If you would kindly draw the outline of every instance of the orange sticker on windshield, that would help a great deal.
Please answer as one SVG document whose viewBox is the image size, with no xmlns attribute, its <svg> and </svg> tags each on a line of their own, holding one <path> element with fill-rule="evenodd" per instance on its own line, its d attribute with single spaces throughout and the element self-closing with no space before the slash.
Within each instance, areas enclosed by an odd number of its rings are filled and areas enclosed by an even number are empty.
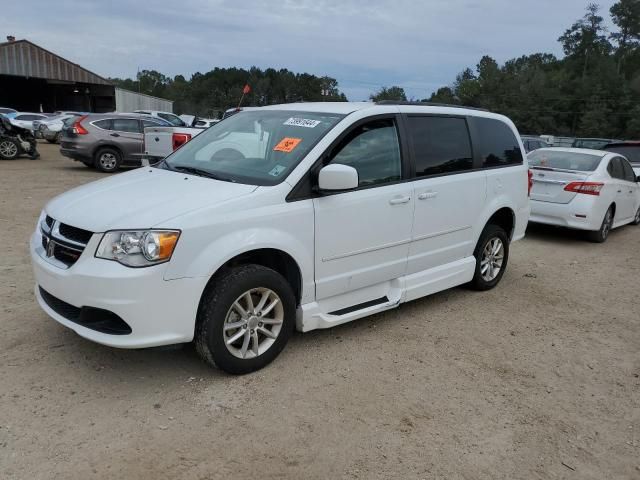
<svg viewBox="0 0 640 480">
<path fill-rule="evenodd" d="M 299 138 L 295 138 L 285 137 L 275 146 L 273 150 L 288 153 L 292 152 L 298 145 L 302 141 L 303 140 Z"/>
</svg>

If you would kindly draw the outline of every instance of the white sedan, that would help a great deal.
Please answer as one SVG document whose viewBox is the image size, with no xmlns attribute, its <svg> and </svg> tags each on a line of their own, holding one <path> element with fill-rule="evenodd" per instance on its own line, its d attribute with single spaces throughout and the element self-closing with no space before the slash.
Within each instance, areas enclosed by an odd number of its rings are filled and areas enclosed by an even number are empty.
<svg viewBox="0 0 640 480">
<path fill-rule="evenodd" d="M 17 113 L 14 117 L 10 118 L 10 121 L 13 125 L 30 130 L 34 130 L 33 122 L 37 120 L 45 120 L 49 118 L 47 115 L 35 113 Z"/>
<path fill-rule="evenodd" d="M 640 225 L 640 187 L 639 180 L 626 158 L 618 154 L 604 151 L 572 148 L 543 148 L 529 154 L 528 159 L 533 175 L 533 184 L 531 194 L 531 222 L 547 224 L 589 231 L 589 239 L 600 243 L 604 242 L 612 229 L 628 224 Z"/>
</svg>

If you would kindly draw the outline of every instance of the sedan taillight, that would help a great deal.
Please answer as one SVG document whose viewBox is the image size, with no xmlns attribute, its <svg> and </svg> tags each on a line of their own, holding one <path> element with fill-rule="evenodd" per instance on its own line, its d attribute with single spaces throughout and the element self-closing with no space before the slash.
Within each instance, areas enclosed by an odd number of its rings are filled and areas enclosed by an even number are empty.
<svg viewBox="0 0 640 480">
<path fill-rule="evenodd" d="M 532 189 L 533 185 L 533 174 L 532 170 L 528 170 L 528 196 L 532 195 L 531 194 Z"/>
<path fill-rule="evenodd" d="M 601 190 L 604 185 L 603 183 L 595 182 L 572 182 L 565 186 L 564 190 L 570 192 L 590 195 L 599 196 Z"/>
</svg>

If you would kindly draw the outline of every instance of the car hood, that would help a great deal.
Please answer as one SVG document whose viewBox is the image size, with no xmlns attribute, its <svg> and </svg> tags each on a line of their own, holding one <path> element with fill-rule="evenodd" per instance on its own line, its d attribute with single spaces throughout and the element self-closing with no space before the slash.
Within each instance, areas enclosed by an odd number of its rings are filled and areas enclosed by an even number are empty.
<svg viewBox="0 0 640 480">
<path fill-rule="evenodd" d="M 226 182 L 155 168 L 145 167 L 84 185 L 62 194 L 50 201 L 45 208 L 47 214 L 57 220 L 70 225 L 97 233 L 117 229 L 141 229 L 154 227 L 165 221 L 199 208 L 222 204 L 238 197 L 250 194 L 256 190 L 256 186 Z"/>
</svg>

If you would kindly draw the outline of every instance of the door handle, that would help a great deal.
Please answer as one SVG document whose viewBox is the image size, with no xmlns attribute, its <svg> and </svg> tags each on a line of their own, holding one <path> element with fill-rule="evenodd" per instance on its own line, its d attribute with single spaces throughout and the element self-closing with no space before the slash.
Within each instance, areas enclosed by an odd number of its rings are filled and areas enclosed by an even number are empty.
<svg viewBox="0 0 640 480">
<path fill-rule="evenodd" d="M 617 193 L 622 193 L 622 190 L 618 190 Z"/>
<path fill-rule="evenodd" d="M 110 136 L 115 137 L 119 137 L 121 136 L 117 133 L 111 133 Z"/>
<path fill-rule="evenodd" d="M 418 199 L 420 200 L 424 200 L 433 198 L 437 197 L 437 192 L 426 192 L 419 194 Z"/>
<path fill-rule="evenodd" d="M 407 196 L 408 197 L 395 197 L 389 200 L 389 204 L 392 205 L 397 205 L 406 204 L 410 201 L 411 197 Z"/>
</svg>

